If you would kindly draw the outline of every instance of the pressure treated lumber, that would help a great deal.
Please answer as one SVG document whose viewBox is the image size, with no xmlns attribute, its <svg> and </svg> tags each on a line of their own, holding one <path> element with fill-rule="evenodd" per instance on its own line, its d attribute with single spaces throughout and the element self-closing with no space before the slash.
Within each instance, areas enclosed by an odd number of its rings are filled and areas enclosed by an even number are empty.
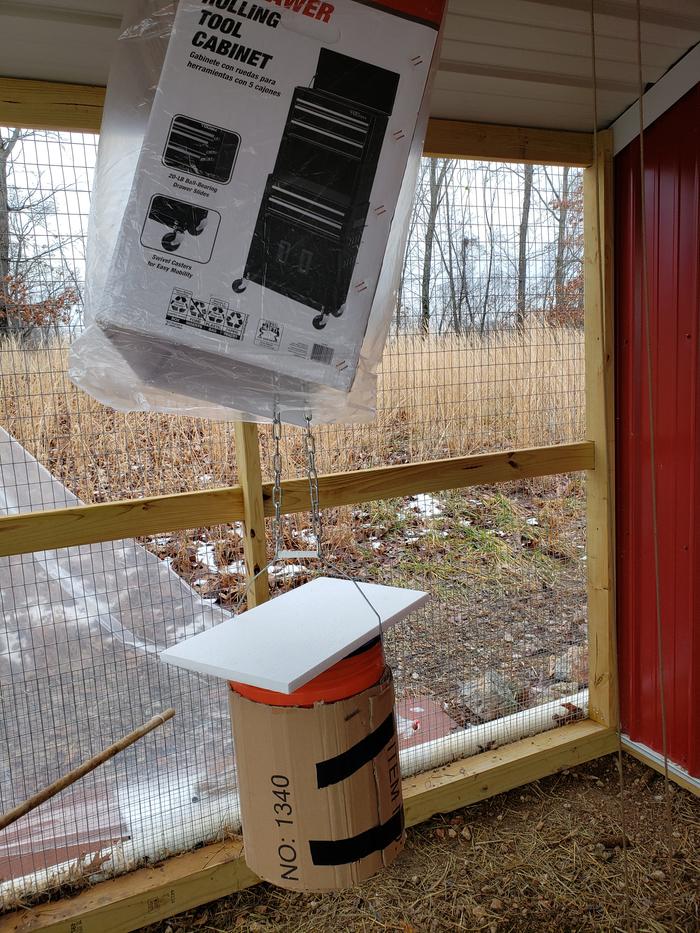
<svg viewBox="0 0 700 933">
<path fill-rule="evenodd" d="M 0 933 L 27 933 L 44 930 L 54 933 L 127 933 L 250 886 L 259 880 L 248 868 L 242 856 L 243 845 L 239 838 L 209 845 L 190 853 L 168 859 L 159 866 L 139 869 L 127 875 L 101 882 L 76 896 L 49 902 L 32 909 L 13 912 L 0 918 Z"/>
<path fill-rule="evenodd" d="M 430 119 L 424 146 L 424 155 L 509 162 L 555 164 L 585 167 L 593 162 L 592 133 L 562 131 L 439 119 Z"/>
<path fill-rule="evenodd" d="M 100 130 L 105 93 L 105 87 L 0 77 L 0 125 L 40 130 L 69 131 L 96 133 Z"/>
<path fill-rule="evenodd" d="M 587 442 L 468 456 L 326 475 L 319 478 L 319 501 L 322 509 L 382 499 L 464 488 L 469 486 L 510 481 L 525 478 L 594 469 L 593 446 Z M 308 479 L 286 481 L 283 485 L 282 507 L 285 514 L 309 510 L 310 504 Z M 263 488 L 266 515 L 273 515 L 272 484 L 266 484 Z"/>
<path fill-rule="evenodd" d="M 234 427 L 238 472 L 243 500 L 244 542 L 244 556 L 248 580 L 247 605 L 252 608 L 268 600 L 269 596 L 269 581 L 267 571 L 262 572 L 267 562 L 264 508 L 263 504 L 260 453 L 258 425 L 253 423 L 237 422 Z"/>
<path fill-rule="evenodd" d="M 587 475 L 587 548 L 589 676 L 589 715 L 594 720 L 608 726 L 616 726 L 618 716 L 616 683 L 615 616 L 614 441 L 613 307 L 612 134 L 608 131 L 598 134 L 597 165 L 584 171 L 584 285 L 587 437 L 596 445 L 596 469 Z"/>
<path fill-rule="evenodd" d="M 611 753 L 617 746 L 616 734 L 613 730 L 586 719 L 505 746 L 496 750 L 469 757 L 418 775 L 403 782 L 403 788 L 407 825 L 414 825 L 428 819 L 436 813 L 449 812 L 581 763 Z"/>
<path fill-rule="evenodd" d="M 457 158 L 588 166 L 593 162 L 592 134 L 584 133 L 440 119 L 430 119 L 424 147 L 424 154 Z M 52 130 L 99 132 L 105 95 L 104 87 L 7 78 L 0 78 L 0 125 Z"/>
<path fill-rule="evenodd" d="M 243 495 L 240 486 L 226 488 L 58 509 L 40 511 L 0 517 L 0 556 L 5 556 L 127 538 L 180 529 L 205 527 L 226 522 L 244 521 Z"/>
<path fill-rule="evenodd" d="M 161 714 L 153 717 L 149 721 L 70 771 L 20 804 L 0 816 L 0 832 L 4 829 L 44 803 L 94 770 L 175 716 L 175 709 L 169 708 Z"/>
<path fill-rule="evenodd" d="M 244 496 L 240 486 L 13 515 L 0 517 L 0 556 L 4 556 L 133 537 L 245 520 Z M 589 442 L 499 452 L 319 476 L 320 507 L 327 508 L 376 500 L 556 474 L 595 469 L 594 446 Z M 282 511 L 286 515 L 307 510 L 310 505 L 308 479 L 282 482 Z M 265 516 L 273 516 L 272 483 L 262 487 Z"/>
<path fill-rule="evenodd" d="M 0 933 L 28 933 L 41 930 L 59 933 L 126 933 L 249 886 L 258 880 L 244 863 L 240 840 L 205 846 L 195 852 L 168 860 L 157 868 L 140 869 L 126 876 L 101 883 L 72 898 L 46 904 L 27 911 L 17 911 L 0 919 Z M 404 781 L 403 787 L 408 825 L 414 825 L 439 812 L 446 812 L 484 799 L 490 796 L 613 751 L 616 745 L 615 732 L 588 720 L 563 726 L 547 733 L 453 763 Z"/>
</svg>

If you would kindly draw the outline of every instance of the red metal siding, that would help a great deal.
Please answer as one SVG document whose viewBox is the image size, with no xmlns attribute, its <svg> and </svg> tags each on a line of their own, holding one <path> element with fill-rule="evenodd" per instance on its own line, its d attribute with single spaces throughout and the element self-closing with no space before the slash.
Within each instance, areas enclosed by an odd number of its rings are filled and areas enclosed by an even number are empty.
<svg viewBox="0 0 700 933">
<path fill-rule="evenodd" d="M 654 404 L 656 425 L 656 468 L 660 554 L 663 655 L 670 760 L 700 776 L 700 148 L 700 83 L 645 131 L 645 189 L 648 275 L 649 281 Z M 615 158 L 616 376 L 617 428 L 617 572 L 622 730 L 633 739 L 661 752 L 650 468 L 645 336 L 641 297 L 641 213 L 639 185 L 639 141 L 634 141 Z"/>
</svg>

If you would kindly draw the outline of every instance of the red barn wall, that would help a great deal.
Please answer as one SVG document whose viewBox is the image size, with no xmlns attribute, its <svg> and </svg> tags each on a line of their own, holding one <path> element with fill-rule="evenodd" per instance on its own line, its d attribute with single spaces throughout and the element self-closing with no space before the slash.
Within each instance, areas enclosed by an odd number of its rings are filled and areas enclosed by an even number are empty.
<svg viewBox="0 0 700 933">
<path fill-rule="evenodd" d="M 700 83 L 658 118 L 644 133 L 647 254 L 650 306 L 654 407 L 656 423 L 656 453 L 663 657 L 670 760 L 697 777 L 700 773 L 700 113 Z M 625 735 L 662 753 L 653 548 L 647 370 L 641 284 L 641 222 L 639 144 L 637 138 L 615 157 L 616 375 L 616 472 L 618 624 L 622 722 Z"/>
</svg>

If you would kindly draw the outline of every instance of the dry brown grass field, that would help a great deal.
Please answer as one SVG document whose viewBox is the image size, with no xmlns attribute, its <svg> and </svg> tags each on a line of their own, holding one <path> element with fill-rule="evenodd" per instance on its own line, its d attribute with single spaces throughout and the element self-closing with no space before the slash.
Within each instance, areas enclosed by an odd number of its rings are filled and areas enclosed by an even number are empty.
<svg viewBox="0 0 700 933">
<path fill-rule="evenodd" d="M 531 324 L 524 334 L 504 329 L 478 336 L 403 336 L 389 341 L 378 377 L 378 418 L 373 424 L 323 427 L 319 433 L 320 469 L 331 472 L 384 463 L 403 462 L 520 446 L 536 446 L 580 439 L 584 424 L 583 365 L 583 330 L 542 324 Z M 194 489 L 235 482 L 235 461 L 230 424 L 147 413 L 123 414 L 110 410 L 76 389 L 66 375 L 67 346 L 60 342 L 45 348 L 26 348 L 8 340 L 0 346 L 0 424 L 84 501 L 97 501 Z M 293 473 L 304 467 L 300 433 L 292 428 L 286 438 L 286 472 Z M 263 430 L 263 461 L 267 460 L 269 432 Z"/>
</svg>

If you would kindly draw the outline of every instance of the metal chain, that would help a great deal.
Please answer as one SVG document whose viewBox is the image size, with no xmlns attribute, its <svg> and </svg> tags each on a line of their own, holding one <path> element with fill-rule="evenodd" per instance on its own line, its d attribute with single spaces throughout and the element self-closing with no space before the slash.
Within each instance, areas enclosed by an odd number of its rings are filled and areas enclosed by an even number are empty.
<svg viewBox="0 0 700 933">
<path fill-rule="evenodd" d="M 307 473 L 309 482 L 310 502 L 311 529 L 316 541 L 317 555 L 319 560 L 323 560 L 322 545 L 322 522 L 319 501 L 318 475 L 316 464 L 316 444 L 311 428 L 311 414 L 305 414 L 306 428 L 304 443 L 307 459 Z"/>
<path fill-rule="evenodd" d="M 272 496 L 274 511 L 273 523 L 274 561 L 278 560 L 283 546 L 281 516 L 282 493 L 281 482 L 282 471 L 281 442 L 282 435 L 281 418 L 279 410 L 275 408 L 272 430 L 274 449 L 272 460 L 274 479 Z"/>
</svg>

